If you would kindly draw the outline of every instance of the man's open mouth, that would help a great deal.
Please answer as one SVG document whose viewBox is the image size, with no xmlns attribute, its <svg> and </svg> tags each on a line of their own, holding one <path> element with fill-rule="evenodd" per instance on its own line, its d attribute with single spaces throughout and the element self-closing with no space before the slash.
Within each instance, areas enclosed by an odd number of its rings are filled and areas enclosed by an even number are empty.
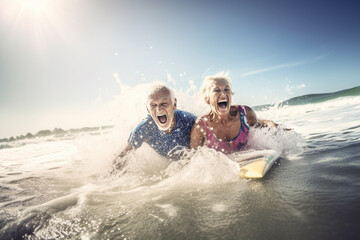
<svg viewBox="0 0 360 240">
<path fill-rule="evenodd" d="M 227 107 L 228 103 L 228 101 L 226 100 L 220 100 L 218 103 L 218 107 L 222 109 L 225 109 Z"/>
<path fill-rule="evenodd" d="M 163 124 L 166 123 L 167 119 L 167 116 L 165 115 L 161 115 L 163 116 L 157 116 L 159 121 L 159 122 Z"/>
</svg>

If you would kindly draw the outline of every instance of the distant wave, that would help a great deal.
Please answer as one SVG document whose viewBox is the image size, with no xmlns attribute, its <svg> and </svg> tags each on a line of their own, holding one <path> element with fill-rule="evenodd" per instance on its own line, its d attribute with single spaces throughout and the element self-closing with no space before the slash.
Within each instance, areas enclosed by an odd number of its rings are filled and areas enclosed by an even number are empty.
<svg viewBox="0 0 360 240">
<path fill-rule="evenodd" d="M 353 96 L 359 96 L 360 94 L 360 86 L 352 88 L 331 93 L 317 94 L 310 94 L 292 98 L 283 102 L 279 104 L 279 106 L 290 105 L 300 105 L 312 103 L 318 103 L 327 101 L 342 97 Z"/>
<path fill-rule="evenodd" d="M 0 150 L 3 149 L 8 148 L 12 148 L 12 146 L 7 144 L 2 144 L 4 145 L 0 144 Z"/>
<path fill-rule="evenodd" d="M 94 134 L 99 133 L 104 130 L 106 130 L 115 127 L 113 126 L 103 126 L 99 127 L 87 127 L 76 129 L 74 129 L 64 130 L 60 128 L 55 128 L 53 131 L 49 130 L 42 130 L 38 132 L 34 135 L 30 133 L 28 133 L 25 135 L 18 136 L 14 137 L 0 139 L 0 143 L 12 142 L 15 141 L 27 139 L 31 139 L 35 138 L 52 136 L 57 137 L 62 137 L 71 136 L 79 133 L 90 132 L 90 133 L 95 132 Z M 1 145 L 0 144 L 0 149 L 5 148 L 9 148 L 12 146 L 5 144 Z"/>
<path fill-rule="evenodd" d="M 319 103 L 335 99 L 342 97 L 356 96 L 360 96 L 360 86 L 356 87 L 339 91 L 330 93 L 316 94 L 311 94 L 295 97 L 282 102 L 278 104 L 278 107 L 289 106 L 301 105 Z M 261 105 L 253 107 L 254 110 L 258 110 L 259 111 L 268 109 L 275 106 L 275 104 L 264 104 L 266 105 Z"/>
</svg>

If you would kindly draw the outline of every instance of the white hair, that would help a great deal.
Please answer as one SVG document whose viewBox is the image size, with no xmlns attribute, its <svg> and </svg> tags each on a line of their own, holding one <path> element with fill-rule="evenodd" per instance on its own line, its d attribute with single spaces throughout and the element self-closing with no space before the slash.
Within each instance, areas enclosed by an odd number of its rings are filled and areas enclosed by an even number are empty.
<svg viewBox="0 0 360 240">
<path fill-rule="evenodd" d="M 201 87 L 201 89 L 200 91 L 202 96 L 206 103 L 206 99 L 208 98 L 210 89 L 209 88 L 210 84 L 214 81 L 219 80 L 225 80 L 230 88 L 231 93 L 233 94 L 232 90 L 231 81 L 229 77 L 228 76 L 229 73 L 227 72 L 219 72 L 214 75 L 208 76 L 206 76 Z"/>
<path fill-rule="evenodd" d="M 160 92 L 167 91 L 170 95 L 170 96 L 172 103 L 175 103 L 175 95 L 173 90 L 165 85 L 161 83 L 153 83 L 146 92 L 145 95 L 145 104 L 148 105 L 149 101 L 150 100 L 157 94 Z"/>
</svg>

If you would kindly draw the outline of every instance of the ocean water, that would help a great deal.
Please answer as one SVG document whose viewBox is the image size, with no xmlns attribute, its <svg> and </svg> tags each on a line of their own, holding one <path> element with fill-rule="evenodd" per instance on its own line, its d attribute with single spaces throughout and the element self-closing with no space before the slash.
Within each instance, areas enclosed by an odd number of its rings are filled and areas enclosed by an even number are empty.
<svg viewBox="0 0 360 240">
<path fill-rule="evenodd" d="M 138 86 L 133 88 L 127 88 L 108 106 L 114 109 L 114 127 L 101 130 L 44 136 L 0 143 L 0 239 L 360 239 L 360 97 L 358 93 L 353 94 L 335 93 L 322 99 L 300 101 L 272 106 L 256 111 L 260 118 L 271 119 L 293 131 L 271 130 L 252 130 L 249 147 L 255 149 L 274 149 L 282 151 L 282 155 L 263 179 L 239 179 L 235 163 L 226 156 L 206 148 L 187 153 L 189 157 L 173 163 L 159 156 L 146 145 L 128 156 L 127 172 L 112 172 L 111 163 L 114 157 L 123 147 L 131 130 L 146 113 L 139 96 L 133 96 L 147 86 Z M 179 108 L 201 115 L 206 108 L 195 97 L 186 92 L 177 92 Z"/>
</svg>

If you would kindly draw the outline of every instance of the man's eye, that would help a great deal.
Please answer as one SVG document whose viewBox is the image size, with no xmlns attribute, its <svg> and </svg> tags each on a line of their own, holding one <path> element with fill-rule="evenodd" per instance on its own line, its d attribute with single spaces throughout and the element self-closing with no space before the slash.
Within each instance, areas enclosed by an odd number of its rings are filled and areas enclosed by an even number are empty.
<svg viewBox="0 0 360 240">
<path fill-rule="evenodd" d="M 165 107 L 167 106 L 167 103 L 163 103 L 162 106 Z"/>
<path fill-rule="evenodd" d="M 156 104 L 152 104 L 151 107 L 154 108 L 156 107 Z"/>
<path fill-rule="evenodd" d="M 214 92 L 220 92 L 220 90 L 219 89 L 215 89 Z"/>
<path fill-rule="evenodd" d="M 228 88 L 226 88 L 225 91 L 228 92 L 231 90 Z"/>
</svg>

